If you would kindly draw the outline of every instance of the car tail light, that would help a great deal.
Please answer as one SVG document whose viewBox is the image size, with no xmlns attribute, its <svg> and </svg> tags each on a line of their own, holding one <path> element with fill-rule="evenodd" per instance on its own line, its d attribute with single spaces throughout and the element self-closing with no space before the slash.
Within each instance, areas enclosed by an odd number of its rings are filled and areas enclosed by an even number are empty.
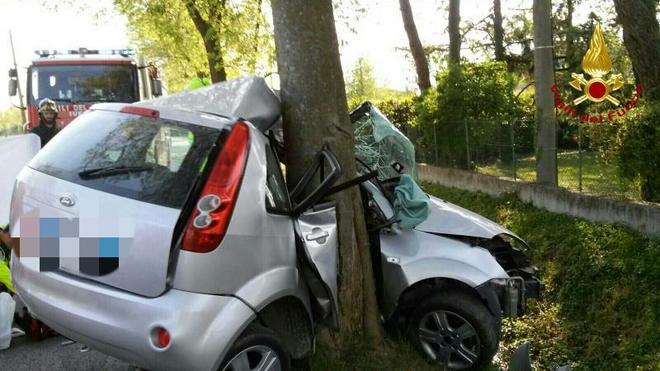
<svg viewBox="0 0 660 371">
<path fill-rule="evenodd" d="M 123 107 L 119 112 L 138 115 L 153 118 L 159 118 L 160 114 L 161 113 L 157 110 L 142 107 L 133 106 L 129 106 L 131 105 Z"/>
<path fill-rule="evenodd" d="M 156 328 L 152 333 L 151 339 L 154 345 L 158 348 L 165 348 L 169 345 L 171 341 L 171 337 L 169 332 L 166 329 L 162 328 Z"/>
<path fill-rule="evenodd" d="M 247 157 L 249 138 L 249 129 L 246 123 L 238 121 L 233 127 L 213 167 L 194 210 L 191 214 L 186 226 L 182 242 L 182 249 L 187 251 L 203 253 L 213 251 L 221 242 L 226 232 L 236 201 Z"/>
</svg>

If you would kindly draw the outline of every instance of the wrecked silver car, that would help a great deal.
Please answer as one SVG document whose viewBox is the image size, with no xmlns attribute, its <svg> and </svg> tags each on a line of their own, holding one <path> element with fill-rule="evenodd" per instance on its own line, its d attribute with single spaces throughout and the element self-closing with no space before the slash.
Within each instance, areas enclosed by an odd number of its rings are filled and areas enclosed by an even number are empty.
<svg viewBox="0 0 660 371">
<path fill-rule="evenodd" d="M 326 199 L 343 170 L 328 147 L 320 148 L 307 175 L 295 186 L 284 181 L 276 136 L 267 134 L 280 120 L 279 100 L 262 78 L 244 78 L 150 101 L 131 104 L 108 103 L 96 105 L 65 128 L 18 175 L 13 195 L 10 222 L 11 233 L 21 241 L 14 249 L 12 268 L 18 295 L 31 314 L 65 336 L 146 369 L 191 370 L 289 370 L 291 360 L 307 358 L 313 350 L 315 324 L 337 326 L 337 229 L 334 204 Z M 525 244 L 515 234 L 478 215 L 425 194 L 415 182 L 414 146 L 369 103 L 350 114 L 360 141 L 355 150 L 362 175 L 361 183 L 376 275 L 381 316 L 387 322 L 405 326 L 414 344 L 429 358 L 452 369 L 475 369 L 489 362 L 497 349 L 502 315 L 515 316 L 524 313 L 526 300 L 539 295 L 541 287 L 535 270 L 515 244 Z"/>
<path fill-rule="evenodd" d="M 364 171 L 377 170 L 378 176 L 361 184 L 372 252 L 374 269 L 380 279 L 377 286 L 381 313 L 384 320 L 404 327 L 412 343 L 430 359 L 446 365 L 451 369 L 477 369 L 489 363 L 498 348 L 502 316 L 515 317 L 524 314 L 526 300 L 539 297 L 543 287 L 537 276 L 537 270 L 523 253 L 525 242 L 512 232 L 481 216 L 463 208 L 424 193 L 414 180 L 416 163 L 413 144 L 375 107 L 367 101 L 351 113 L 356 141 L 356 158 Z"/>
</svg>

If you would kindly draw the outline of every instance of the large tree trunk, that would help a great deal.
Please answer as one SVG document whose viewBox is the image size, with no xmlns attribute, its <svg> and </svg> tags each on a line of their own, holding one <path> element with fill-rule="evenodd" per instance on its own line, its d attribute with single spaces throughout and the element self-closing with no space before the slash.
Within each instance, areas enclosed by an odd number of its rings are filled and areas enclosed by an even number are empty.
<svg viewBox="0 0 660 371">
<path fill-rule="evenodd" d="M 287 165 L 287 179 L 290 185 L 296 183 L 321 145 L 327 143 L 342 165 L 343 170 L 342 181 L 356 176 L 353 134 L 348 111 L 331 0 L 319 0 L 312 2 L 304 0 L 272 0 L 272 6 L 282 104 Z M 337 204 L 339 235 L 339 311 L 340 327 L 338 333 L 332 333 L 332 346 L 340 346 L 343 339 L 364 339 L 368 344 L 379 345 L 382 338 L 379 322 L 374 280 L 366 229 L 359 190 L 354 187 L 337 194 L 334 198 Z"/>
<path fill-rule="evenodd" d="M 660 69 L 657 64 L 660 59 L 660 29 L 656 14 L 656 0 L 614 0 L 618 20 L 623 28 L 624 44 L 631 59 L 635 75 L 643 86 L 646 98 L 656 101 L 660 101 Z"/>
<path fill-rule="evenodd" d="M 410 50 L 414 60 L 417 74 L 417 81 L 421 92 L 423 93 L 431 87 L 428 62 L 421 42 L 419 38 L 412 11 L 409 0 L 399 0 L 400 8 L 405 30 L 408 38 Z"/>
<path fill-rule="evenodd" d="M 504 43 L 504 37 L 503 20 L 501 12 L 501 0 L 494 0 L 493 7 L 493 34 L 495 54 L 495 61 L 506 61 Z"/>
<path fill-rule="evenodd" d="M 534 66 L 537 136 L 536 161 L 537 182 L 554 187 L 557 187 L 557 148 L 556 120 L 554 106 L 554 98 L 551 91 L 551 87 L 554 83 L 551 23 L 551 0 L 534 0 L 533 7 L 534 41 Z"/>
<path fill-rule="evenodd" d="M 461 41 L 460 24 L 460 0 L 449 0 L 449 11 L 448 15 L 449 20 L 448 24 L 449 38 L 449 61 L 452 63 L 459 64 L 460 62 Z"/>
<path fill-rule="evenodd" d="M 187 10 L 195 26 L 202 37 L 207 56 L 210 76 L 213 83 L 221 82 L 227 79 L 222 50 L 217 35 L 217 30 L 213 29 L 212 24 L 220 25 L 222 20 L 222 10 L 226 4 L 226 0 L 221 1 L 214 10 L 214 17 L 210 20 L 205 20 L 202 16 L 194 3 L 194 0 L 186 0 L 186 6 Z"/>
</svg>

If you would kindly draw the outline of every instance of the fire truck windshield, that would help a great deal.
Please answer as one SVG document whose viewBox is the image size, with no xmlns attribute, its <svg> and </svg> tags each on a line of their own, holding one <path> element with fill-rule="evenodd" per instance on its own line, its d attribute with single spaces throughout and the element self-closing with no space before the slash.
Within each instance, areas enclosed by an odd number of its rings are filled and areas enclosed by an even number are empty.
<svg viewBox="0 0 660 371">
<path fill-rule="evenodd" d="M 32 105 L 44 98 L 49 98 L 59 102 L 78 103 L 111 102 L 123 102 L 130 103 L 138 100 L 137 74 L 135 66 L 126 64 L 82 64 L 78 65 L 43 65 L 33 66 L 30 70 L 30 79 L 28 87 L 28 97 Z"/>
</svg>

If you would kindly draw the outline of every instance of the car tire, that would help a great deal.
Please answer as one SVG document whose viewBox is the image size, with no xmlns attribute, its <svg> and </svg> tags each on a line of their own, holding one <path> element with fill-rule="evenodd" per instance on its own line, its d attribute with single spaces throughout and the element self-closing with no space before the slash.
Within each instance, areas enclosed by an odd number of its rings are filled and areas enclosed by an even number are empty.
<svg viewBox="0 0 660 371">
<path fill-rule="evenodd" d="M 251 324 L 232 346 L 219 369 L 221 371 L 246 371 L 251 370 L 286 371 L 290 371 L 290 356 L 274 332 L 260 325 Z M 267 368 L 264 364 L 270 365 Z"/>
<path fill-rule="evenodd" d="M 449 291 L 436 294 L 422 301 L 420 305 L 413 311 L 408 322 L 407 334 L 415 347 L 431 361 L 444 365 L 448 370 L 478 370 L 489 364 L 497 350 L 499 341 L 500 328 L 498 319 L 492 315 L 482 302 L 470 294 L 459 291 Z"/>
</svg>

